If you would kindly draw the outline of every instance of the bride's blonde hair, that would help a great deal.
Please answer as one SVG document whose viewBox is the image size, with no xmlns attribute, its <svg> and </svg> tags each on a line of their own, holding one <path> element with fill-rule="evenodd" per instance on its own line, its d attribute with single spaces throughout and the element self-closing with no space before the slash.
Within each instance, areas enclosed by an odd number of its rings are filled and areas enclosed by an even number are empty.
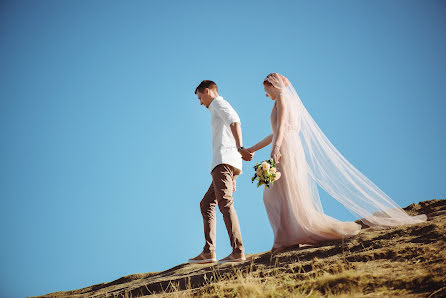
<svg viewBox="0 0 446 298">
<path fill-rule="evenodd" d="M 287 87 L 288 87 L 290 83 L 288 79 L 284 76 L 278 73 L 271 73 L 264 79 L 263 84 L 264 84 L 276 87 L 277 88 L 281 88 L 279 87 L 283 84 L 280 84 L 280 80 L 282 81 L 284 86 Z"/>
</svg>

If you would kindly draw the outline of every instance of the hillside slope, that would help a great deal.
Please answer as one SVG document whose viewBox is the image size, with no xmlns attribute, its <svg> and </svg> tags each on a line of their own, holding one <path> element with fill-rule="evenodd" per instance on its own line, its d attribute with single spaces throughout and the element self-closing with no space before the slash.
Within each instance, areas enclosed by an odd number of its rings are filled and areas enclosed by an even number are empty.
<svg viewBox="0 0 446 298">
<path fill-rule="evenodd" d="M 408 206 L 404 209 L 411 214 L 428 214 L 428 221 L 420 224 L 402 226 L 381 230 L 366 228 L 357 236 L 345 240 L 327 241 L 313 246 L 293 247 L 274 255 L 269 252 L 248 255 L 249 260 L 240 264 L 202 265 L 181 264 L 166 271 L 128 275 L 111 282 L 94 285 L 86 288 L 71 291 L 51 293 L 40 297 L 138 297 L 156 294 L 179 296 L 204 295 L 209 296 L 307 296 L 336 295 L 373 296 L 377 295 L 392 296 L 405 295 L 415 297 L 446 297 L 446 246 L 445 237 L 446 215 L 446 200 L 430 200 Z"/>
</svg>

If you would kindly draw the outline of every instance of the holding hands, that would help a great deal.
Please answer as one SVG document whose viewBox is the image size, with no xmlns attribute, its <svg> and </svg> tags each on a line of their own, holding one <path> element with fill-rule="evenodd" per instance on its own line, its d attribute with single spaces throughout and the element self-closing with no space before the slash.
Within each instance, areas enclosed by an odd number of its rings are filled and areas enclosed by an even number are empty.
<svg viewBox="0 0 446 298">
<path fill-rule="evenodd" d="M 243 147 L 240 147 L 242 148 L 238 148 L 240 149 L 238 150 L 241 155 L 243 160 L 247 161 L 251 161 L 254 155 L 254 153 L 247 149 Z"/>
<path fill-rule="evenodd" d="M 281 155 L 280 151 L 280 147 L 278 145 L 274 145 L 271 152 L 270 156 L 274 161 L 277 165 L 280 161 Z M 255 147 L 257 146 L 257 145 L 246 149 L 250 154 L 250 159 L 245 159 L 242 154 L 242 158 L 246 161 L 250 161 L 253 157 L 256 150 L 257 151 Z M 266 142 L 262 141 L 258 144 L 262 144 L 260 146 L 264 147 L 263 145 L 267 146 L 266 145 L 267 142 L 270 137 L 267 137 L 266 139 L 267 141 Z M 264 142 L 263 143 L 263 144 L 260 143 Z"/>
<path fill-rule="evenodd" d="M 249 148 L 246 149 L 253 154 L 257 151 L 267 146 L 272 143 L 273 143 L 273 147 L 272 148 L 270 157 L 273 159 L 276 164 L 280 162 L 279 161 L 281 157 L 280 149 L 280 145 L 275 142 L 273 142 L 273 134 L 270 134 L 262 140 L 253 146 Z"/>
</svg>

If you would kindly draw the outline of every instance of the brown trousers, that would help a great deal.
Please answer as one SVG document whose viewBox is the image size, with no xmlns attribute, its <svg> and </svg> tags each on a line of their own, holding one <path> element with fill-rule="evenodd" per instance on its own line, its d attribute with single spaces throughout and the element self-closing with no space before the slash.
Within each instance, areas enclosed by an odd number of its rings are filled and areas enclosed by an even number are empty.
<svg viewBox="0 0 446 298">
<path fill-rule="evenodd" d="M 244 251 L 238 218 L 233 205 L 233 183 L 241 171 L 227 164 L 220 164 L 213 169 L 211 173 L 213 180 L 208 190 L 200 203 L 201 212 L 203 217 L 204 229 L 204 233 L 206 242 L 203 251 L 207 253 L 211 251 L 215 251 L 216 245 L 216 217 L 215 206 L 218 204 L 219 209 L 222 214 L 228 233 L 233 252 L 239 253 Z"/>
</svg>

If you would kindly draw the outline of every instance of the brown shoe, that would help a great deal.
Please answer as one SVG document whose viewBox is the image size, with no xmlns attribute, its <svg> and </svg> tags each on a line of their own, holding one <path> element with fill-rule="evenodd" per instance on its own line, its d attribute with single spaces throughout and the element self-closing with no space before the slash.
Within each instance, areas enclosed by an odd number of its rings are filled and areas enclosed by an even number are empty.
<svg viewBox="0 0 446 298">
<path fill-rule="evenodd" d="M 218 261 L 220 262 L 217 263 L 221 264 L 222 263 L 235 262 L 239 262 L 246 261 L 246 258 L 244 253 L 243 252 L 239 253 L 235 253 L 233 252 L 228 256 Z"/>
<path fill-rule="evenodd" d="M 217 261 L 215 252 L 214 251 L 208 252 L 210 253 L 201 252 L 197 257 L 189 259 L 189 263 L 200 264 L 212 263 Z"/>
</svg>

